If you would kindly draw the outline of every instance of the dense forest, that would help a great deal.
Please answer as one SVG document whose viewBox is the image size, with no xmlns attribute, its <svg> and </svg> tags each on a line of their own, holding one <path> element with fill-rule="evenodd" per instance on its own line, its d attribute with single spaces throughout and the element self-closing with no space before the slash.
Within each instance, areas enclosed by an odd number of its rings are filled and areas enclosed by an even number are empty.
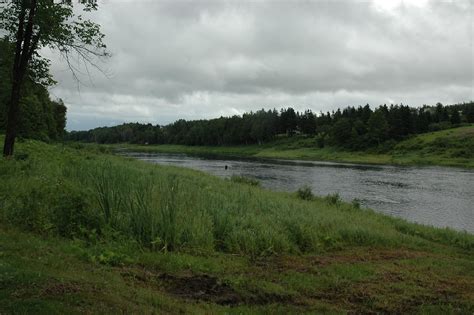
<svg viewBox="0 0 474 315">
<path fill-rule="evenodd" d="M 22 96 L 20 103 L 19 128 L 19 137 L 36 139 L 45 141 L 63 139 L 65 133 L 66 117 L 66 107 L 61 100 L 52 100 L 46 87 L 48 85 L 43 82 L 38 83 L 37 81 L 28 76 L 23 85 Z M 11 93 L 11 72 L 13 65 L 13 52 L 12 45 L 5 39 L 0 39 L 0 106 L 2 106 L 2 110 L 0 110 L 0 133 L 4 133 L 6 126 L 6 116 L 9 100 Z"/>
<path fill-rule="evenodd" d="M 103 143 L 117 143 L 126 142 L 140 144 L 164 144 L 209 145 L 213 146 L 226 145 L 259 144 L 273 140 L 277 135 L 284 134 L 288 136 L 299 134 L 315 137 L 315 146 L 335 145 L 350 149 L 363 149 L 380 145 L 388 140 L 398 141 L 410 135 L 445 129 L 467 123 L 474 123 L 474 102 L 455 105 L 445 106 L 439 103 L 435 106 L 424 106 L 420 108 L 414 108 L 404 105 L 383 105 L 373 110 L 369 105 L 340 109 L 336 111 L 316 114 L 309 110 L 298 112 L 290 107 L 280 110 L 261 110 L 244 114 L 240 116 L 224 117 L 207 120 L 196 120 L 192 121 L 180 120 L 165 126 L 135 123 L 128 123 L 112 127 L 103 127 L 85 131 L 76 131 L 68 133 L 67 140 Z"/>
</svg>

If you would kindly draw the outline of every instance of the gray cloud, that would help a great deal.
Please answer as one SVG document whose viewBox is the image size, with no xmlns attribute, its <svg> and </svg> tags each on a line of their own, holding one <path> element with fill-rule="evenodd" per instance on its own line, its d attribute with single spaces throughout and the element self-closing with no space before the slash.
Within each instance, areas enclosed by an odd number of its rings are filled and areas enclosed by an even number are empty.
<svg viewBox="0 0 474 315">
<path fill-rule="evenodd" d="M 472 24 L 473 4 L 469 1 L 403 0 L 341 1 L 264 1 L 248 2 L 226 1 L 123 1 L 103 0 L 99 11 L 94 14 L 94 19 L 102 25 L 112 56 L 103 66 L 109 77 L 92 71 L 92 82 L 78 89 L 63 61 L 50 52 L 44 51 L 53 58 L 53 73 L 60 83 L 52 90 L 52 94 L 64 99 L 69 109 L 69 129 L 82 129 L 100 125 L 132 121 L 167 123 L 180 118 L 193 119 L 237 114 L 261 108 L 292 106 L 299 109 L 330 110 L 339 106 L 399 102 L 415 106 L 440 101 L 447 103 L 473 99 L 473 73 L 474 65 Z"/>
</svg>

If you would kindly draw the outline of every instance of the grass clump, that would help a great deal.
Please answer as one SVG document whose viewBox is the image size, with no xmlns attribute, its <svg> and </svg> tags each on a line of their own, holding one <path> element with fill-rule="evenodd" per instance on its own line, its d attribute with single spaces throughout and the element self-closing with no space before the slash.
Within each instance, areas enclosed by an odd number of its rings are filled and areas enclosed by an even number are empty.
<svg viewBox="0 0 474 315">
<path fill-rule="evenodd" d="M 313 200 L 314 198 L 311 187 L 310 187 L 306 185 L 298 189 L 296 193 L 298 198 L 304 200 Z"/>
<path fill-rule="evenodd" d="M 325 197 L 324 198 L 326 202 L 330 205 L 332 205 L 336 206 L 340 204 L 341 204 L 342 200 L 339 194 L 340 193 L 332 193 L 334 194 L 329 194 Z"/>
<path fill-rule="evenodd" d="M 360 200 L 356 198 L 357 199 L 353 199 L 352 202 L 352 204 L 353 208 L 358 209 L 362 208 L 361 207 L 361 202 Z"/>
</svg>

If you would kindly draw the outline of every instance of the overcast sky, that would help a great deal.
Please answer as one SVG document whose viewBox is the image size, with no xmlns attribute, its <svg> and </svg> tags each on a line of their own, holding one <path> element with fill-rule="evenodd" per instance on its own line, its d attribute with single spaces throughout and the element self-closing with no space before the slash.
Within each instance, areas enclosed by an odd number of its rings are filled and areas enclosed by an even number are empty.
<svg viewBox="0 0 474 315">
<path fill-rule="evenodd" d="M 317 112 L 348 106 L 400 103 L 416 106 L 427 104 L 459 102 L 473 100 L 473 81 L 474 65 L 473 30 L 474 6 L 470 0 L 441 1 L 437 0 L 295 1 L 216 1 L 99 0 L 100 8 L 92 18 L 102 26 L 112 57 L 101 65 L 107 75 L 92 71 L 90 80 L 85 74 L 80 86 L 74 81 L 63 60 L 47 51 L 43 52 L 52 58 L 52 72 L 59 84 L 51 90 L 51 94 L 64 100 L 68 108 L 68 130 L 79 130 L 134 121 L 164 124 L 180 119 L 198 119 L 241 114 L 247 111 L 291 106 L 298 110 L 311 109 Z"/>
</svg>

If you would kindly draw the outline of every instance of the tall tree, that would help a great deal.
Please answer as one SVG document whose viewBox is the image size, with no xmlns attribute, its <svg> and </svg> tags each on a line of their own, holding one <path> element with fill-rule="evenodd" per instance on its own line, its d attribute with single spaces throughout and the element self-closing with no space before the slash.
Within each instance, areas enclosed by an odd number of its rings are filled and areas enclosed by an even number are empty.
<svg viewBox="0 0 474 315">
<path fill-rule="evenodd" d="M 58 50 L 64 57 L 76 78 L 76 68 L 71 58 L 74 54 L 83 62 L 95 66 L 94 57 L 107 57 L 106 47 L 103 41 L 104 36 L 101 32 L 99 25 L 76 14 L 73 9 L 73 1 L 67 0 L 58 2 L 53 0 L 16 0 L 2 5 L 0 13 L 0 28 L 7 32 L 8 39 L 15 44 L 15 48 L 11 79 L 11 91 L 8 106 L 6 131 L 3 155 L 7 157 L 13 155 L 15 140 L 17 135 L 22 87 L 26 76 L 30 77 L 33 81 L 48 86 L 54 82 L 48 72 L 49 60 L 41 57 L 38 52 L 43 46 Z M 82 9 L 86 12 L 97 9 L 97 0 L 81 0 Z"/>
<path fill-rule="evenodd" d="M 331 131 L 331 135 L 336 145 L 345 145 L 349 143 L 353 138 L 352 128 L 351 121 L 347 118 L 340 118 L 333 126 Z"/>
<path fill-rule="evenodd" d="M 370 118 L 368 122 L 368 134 L 369 140 L 373 143 L 378 145 L 382 142 L 386 140 L 388 135 L 389 129 L 389 125 L 385 117 L 383 108 L 381 108 L 375 111 L 374 111 Z"/>
<path fill-rule="evenodd" d="M 280 129 L 282 132 L 286 132 L 287 134 L 291 136 L 294 132 L 297 126 L 297 117 L 296 113 L 293 108 L 289 107 L 289 108 L 281 110 L 280 119 Z"/>
<path fill-rule="evenodd" d="M 461 117 L 457 108 L 453 108 L 451 114 L 450 120 L 453 125 L 456 125 L 461 123 Z"/>
</svg>

